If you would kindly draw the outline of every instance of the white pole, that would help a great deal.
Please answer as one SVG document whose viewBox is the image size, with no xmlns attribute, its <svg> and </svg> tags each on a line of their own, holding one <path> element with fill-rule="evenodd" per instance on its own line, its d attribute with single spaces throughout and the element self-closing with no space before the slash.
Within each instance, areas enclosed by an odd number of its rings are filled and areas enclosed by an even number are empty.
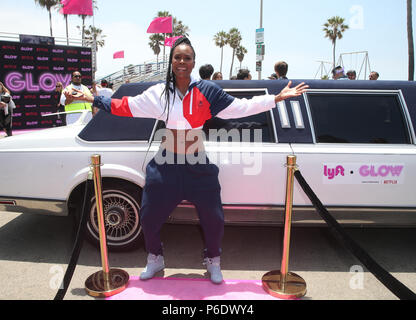
<svg viewBox="0 0 416 320">
<path fill-rule="evenodd" d="M 97 46 L 96 35 L 97 34 L 93 33 L 93 49 L 92 52 L 94 56 L 93 61 L 93 80 L 95 80 L 95 74 L 97 70 Z M 95 31 L 95 17 L 94 8 L 94 4 L 92 5 L 93 15 L 93 32 Z"/>
<path fill-rule="evenodd" d="M 260 29 L 263 28 L 263 0 L 260 0 Z M 258 80 L 261 80 L 261 71 L 262 70 L 258 71 Z"/>
<path fill-rule="evenodd" d="M 263 0 L 260 0 L 260 28 L 263 28 Z"/>
</svg>

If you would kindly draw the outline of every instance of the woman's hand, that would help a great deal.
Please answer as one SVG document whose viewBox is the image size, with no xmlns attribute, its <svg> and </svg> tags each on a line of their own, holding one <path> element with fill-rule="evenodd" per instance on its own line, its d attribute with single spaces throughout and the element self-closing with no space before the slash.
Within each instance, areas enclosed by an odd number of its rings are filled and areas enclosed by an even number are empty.
<svg viewBox="0 0 416 320">
<path fill-rule="evenodd" d="M 69 104 L 76 100 L 84 101 L 92 103 L 94 102 L 94 97 L 86 95 L 81 91 L 73 88 L 71 91 L 64 91 L 64 94 L 66 98 L 66 104 Z"/>
<path fill-rule="evenodd" d="M 5 103 L 0 101 L 0 108 L 6 108 L 8 105 Z"/>
<path fill-rule="evenodd" d="M 285 99 L 298 96 L 304 93 L 310 87 L 303 82 L 293 88 L 290 88 L 292 81 L 289 81 L 288 85 L 277 95 L 275 97 L 275 101 L 276 103 Z"/>
</svg>

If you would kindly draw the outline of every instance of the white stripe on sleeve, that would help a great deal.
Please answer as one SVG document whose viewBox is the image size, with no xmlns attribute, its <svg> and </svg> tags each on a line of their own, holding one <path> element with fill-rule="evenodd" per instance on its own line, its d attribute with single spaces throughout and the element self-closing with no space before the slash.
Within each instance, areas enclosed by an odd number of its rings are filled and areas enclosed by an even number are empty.
<svg viewBox="0 0 416 320">
<path fill-rule="evenodd" d="M 264 112 L 272 109 L 275 105 L 275 95 L 263 95 L 261 96 L 255 96 L 250 99 L 242 98 L 244 99 L 236 99 L 226 108 L 217 114 L 217 118 L 227 119 L 240 118 Z"/>
</svg>

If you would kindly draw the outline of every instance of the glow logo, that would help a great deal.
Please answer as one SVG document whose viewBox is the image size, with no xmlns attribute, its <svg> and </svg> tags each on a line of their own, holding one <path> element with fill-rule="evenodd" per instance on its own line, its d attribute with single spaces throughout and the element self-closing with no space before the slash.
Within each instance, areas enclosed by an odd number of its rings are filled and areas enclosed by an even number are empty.
<svg viewBox="0 0 416 320">
<path fill-rule="evenodd" d="M 400 176 L 403 170 L 404 166 L 402 165 L 382 165 L 378 166 L 372 165 L 364 165 L 360 168 L 359 172 L 362 177 L 379 177 L 377 176 L 385 177 L 389 175 L 393 176 L 391 177 L 396 177 Z"/>
<path fill-rule="evenodd" d="M 40 75 L 37 83 L 34 81 L 32 73 L 11 72 L 5 77 L 5 81 L 6 87 L 10 90 L 14 92 L 18 92 L 25 91 L 32 93 L 33 92 L 38 92 L 41 90 L 47 92 L 53 91 L 57 82 L 62 82 L 66 87 L 71 80 L 71 74 L 62 74 L 44 73 Z"/>
</svg>

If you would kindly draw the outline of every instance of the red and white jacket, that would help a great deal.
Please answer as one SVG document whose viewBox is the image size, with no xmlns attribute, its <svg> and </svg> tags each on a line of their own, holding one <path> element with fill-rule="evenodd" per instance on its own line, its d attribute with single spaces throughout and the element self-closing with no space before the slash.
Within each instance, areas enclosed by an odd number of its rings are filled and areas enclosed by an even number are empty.
<svg viewBox="0 0 416 320">
<path fill-rule="evenodd" d="M 275 95 L 269 95 L 256 96 L 251 99 L 241 99 L 235 98 L 228 94 L 221 88 L 212 81 L 201 80 L 197 81 L 192 78 L 187 92 L 182 100 L 179 93 L 173 94 L 173 89 L 171 87 L 169 117 L 165 127 L 172 129 L 198 129 L 202 128 L 205 122 L 213 117 L 225 119 L 240 118 L 259 113 L 272 109 L 275 105 Z M 99 108 L 118 116 L 150 118 L 161 120 L 166 122 L 167 112 L 164 112 L 166 104 L 164 93 L 165 83 L 160 83 L 149 88 L 141 94 L 134 97 L 124 97 L 121 99 L 111 99 L 100 96 L 95 98 L 93 105 Z"/>
</svg>

